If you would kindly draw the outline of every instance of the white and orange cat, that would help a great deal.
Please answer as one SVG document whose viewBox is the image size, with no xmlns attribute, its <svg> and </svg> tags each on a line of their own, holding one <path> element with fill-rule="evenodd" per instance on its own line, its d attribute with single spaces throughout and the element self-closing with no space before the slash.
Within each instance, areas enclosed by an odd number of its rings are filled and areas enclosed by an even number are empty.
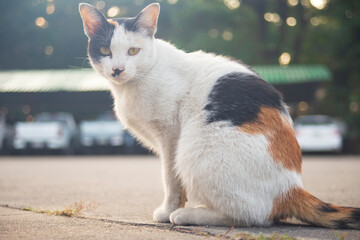
<svg viewBox="0 0 360 240">
<path fill-rule="evenodd" d="M 95 70 L 109 81 L 114 101 L 114 109 L 121 123 L 127 128 L 145 145 L 161 157 L 165 195 L 164 203 L 152 214 L 155 222 L 169 222 L 179 225 L 210 225 L 269 226 L 276 220 L 292 217 L 313 225 L 332 228 L 360 228 L 360 209 L 336 206 L 322 202 L 303 189 L 301 178 L 301 152 L 294 134 L 291 118 L 279 92 L 248 67 L 228 58 L 202 52 L 185 53 L 166 42 L 155 38 L 160 7 L 157 3 L 147 6 L 136 18 L 107 19 L 93 6 L 83 3 L 79 7 L 85 32 L 89 39 L 88 52 L 91 63 Z M 201 203 L 204 207 L 192 208 L 184 208 L 187 196 Z"/>
</svg>

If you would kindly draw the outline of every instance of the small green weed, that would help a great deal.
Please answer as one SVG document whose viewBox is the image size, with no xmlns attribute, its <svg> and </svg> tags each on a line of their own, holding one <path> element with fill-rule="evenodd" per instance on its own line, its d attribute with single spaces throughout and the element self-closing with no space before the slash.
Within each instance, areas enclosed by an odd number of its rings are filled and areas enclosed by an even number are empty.
<svg viewBox="0 0 360 240">
<path fill-rule="evenodd" d="M 347 232 L 340 233 L 335 231 L 332 232 L 336 235 L 337 239 L 342 240 L 344 240 L 348 234 Z"/>
<path fill-rule="evenodd" d="M 92 211 L 96 208 L 98 204 L 94 201 L 90 202 L 80 201 L 79 202 L 75 201 L 75 202 L 67 206 L 62 210 L 57 209 L 53 210 L 49 209 L 43 209 L 28 207 L 21 208 L 21 210 L 25 211 L 29 211 L 39 213 L 53 215 L 58 216 L 62 216 L 71 217 L 79 215 L 81 212 L 86 211 Z"/>
</svg>

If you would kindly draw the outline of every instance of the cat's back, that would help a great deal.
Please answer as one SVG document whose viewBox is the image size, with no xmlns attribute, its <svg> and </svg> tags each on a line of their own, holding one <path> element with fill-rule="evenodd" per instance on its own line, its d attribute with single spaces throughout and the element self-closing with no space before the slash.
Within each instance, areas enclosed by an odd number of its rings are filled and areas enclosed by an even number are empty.
<svg viewBox="0 0 360 240">
<path fill-rule="evenodd" d="M 186 54 L 184 64 L 184 80 L 189 87 L 188 95 L 185 109 L 192 109 L 189 113 L 183 112 L 190 117 L 203 112 L 204 108 L 208 103 L 210 95 L 221 90 L 221 94 L 225 99 L 227 95 L 227 91 L 230 91 L 236 95 L 240 95 L 240 92 L 237 93 L 230 90 L 234 87 L 240 90 L 248 84 L 242 79 L 249 79 L 258 78 L 258 75 L 248 67 L 240 62 L 223 56 L 201 51 L 197 51 Z M 237 75 L 236 79 L 228 80 L 226 79 L 228 75 L 234 73 Z M 242 104 L 233 102 L 232 104 Z M 249 81 L 251 85 L 253 81 Z"/>
<path fill-rule="evenodd" d="M 256 73 L 250 69 L 250 68 L 243 64 L 239 61 L 234 60 L 224 56 L 218 55 L 212 53 L 208 53 L 201 51 L 192 52 L 187 54 L 187 62 L 188 66 L 187 67 L 188 71 L 192 73 L 196 77 L 196 81 L 193 83 L 205 82 L 209 83 L 213 83 L 220 77 L 228 73 L 233 72 L 239 72 L 249 74 L 251 75 Z"/>
</svg>

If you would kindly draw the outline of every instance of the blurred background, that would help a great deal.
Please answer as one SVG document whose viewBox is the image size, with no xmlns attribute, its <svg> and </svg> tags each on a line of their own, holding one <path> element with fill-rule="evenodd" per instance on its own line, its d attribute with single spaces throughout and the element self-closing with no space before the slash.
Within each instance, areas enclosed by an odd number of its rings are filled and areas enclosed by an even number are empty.
<svg viewBox="0 0 360 240">
<path fill-rule="evenodd" d="M 290 107 L 298 140 L 304 152 L 360 153 L 360 1 L 356 0 L 170 0 L 162 0 L 157 37 L 171 42 L 185 51 L 204 50 L 240 59 L 252 67 L 265 79 L 281 91 Z M 115 119 L 112 112 L 112 101 L 105 81 L 90 69 L 86 51 L 87 39 L 83 32 L 82 23 L 78 11 L 78 2 L 87 2 L 95 6 L 107 17 L 123 17 L 136 16 L 141 9 L 153 1 L 141 0 L 73 1 L 59 0 L 0 0 L 0 153 L 5 154 L 28 154 L 33 153 L 60 154 L 143 154 L 147 153 L 122 127 Z"/>
</svg>

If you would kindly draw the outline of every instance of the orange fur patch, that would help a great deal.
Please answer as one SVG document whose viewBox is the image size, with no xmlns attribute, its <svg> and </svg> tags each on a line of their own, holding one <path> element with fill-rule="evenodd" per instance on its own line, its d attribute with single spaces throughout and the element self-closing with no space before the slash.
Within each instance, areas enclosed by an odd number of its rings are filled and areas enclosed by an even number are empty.
<svg viewBox="0 0 360 240">
<path fill-rule="evenodd" d="M 357 208 L 343 207 L 325 203 L 315 197 L 303 189 L 297 187 L 291 189 L 285 194 L 275 199 L 273 203 L 273 208 L 268 220 L 289 218 L 290 217 L 294 217 L 304 222 L 319 226 L 333 228 L 359 228 L 359 222 L 355 219 L 353 219 L 354 212 L 359 211 Z"/>
<path fill-rule="evenodd" d="M 119 26 L 119 23 L 118 22 L 111 19 L 107 19 L 108 23 L 115 25 L 115 26 Z"/>
<path fill-rule="evenodd" d="M 299 208 L 299 203 L 304 204 L 306 209 L 309 210 L 307 214 L 312 215 L 316 214 L 314 206 L 318 205 L 319 200 L 317 199 L 307 192 L 300 188 L 292 188 L 285 194 L 275 199 L 273 203 L 273 207 L 272 211 L 270 215 L 270 219 L 279 218 L 279 219 L 302 215 L 300 212 L 305 209 Z"/>
<path fill-rule="evenodd" d="M 258 115 L 258 119 L 254 122 L 250 123 L 246 123 L 239 127 L 239 130 L 243 131 L 249 134 L 262 134 L 266 136 L 269 143 L 268 150 L 272 156 L 275 161 L 282 164 L 285 168 L 301 173 L 301 150 L 299 145 L 296 139 L 294 131 L 291 125 L 287 119 L 281 115 L 280 111 L 276 109 L 267 107 L 262 107 Z"/>
</svg>

